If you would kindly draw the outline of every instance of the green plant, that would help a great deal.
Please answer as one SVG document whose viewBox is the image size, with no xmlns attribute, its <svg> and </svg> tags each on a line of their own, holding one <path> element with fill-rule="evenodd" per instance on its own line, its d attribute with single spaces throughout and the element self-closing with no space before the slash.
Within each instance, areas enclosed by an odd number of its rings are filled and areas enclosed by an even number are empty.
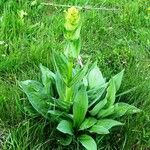
<svg viewBox="0 0 150 150">
<path fill-rule="evenodd" d="M 120 87 L 124 71 L 123 70 L 108 81 L 104 78 L 100 70 L 97 65 L 97 61 L 91 64 L 89 59 L 85 65 L 83 65 L 79 56 L 81 48 L 80 29 L 81 31 L 81 17 L 78 10 L 74 7 L 70 7 L 66 13 L 65 21 L 65 25 L 64 36 L 66 40 L 64 52 L 58 52 L 52 51 L 53 57 L 54 73 L 47 68 L 40 64 L 40 68 L 42 76 L 42 83 L 32 80 L 27 80 L 18 83 L 22 89 L 26 94 L 31 104 L 36 111 L 31 111 L 32 108 L 27 107 L 27 111 L 31 112 L 34 115 L 38 115 L 40 114 L 47 119 L 58 123 L 57 130 L 64 134 L 58 141 L 64 145 L 68 145 L 74 140 L 81 143 L 86 149 L 91 150 L 96 150 L 97 146 L 95 140 L 89 134 L 93 135 L 95 133 L 104 135 L 109 133 L 111 128 L 115 126 L 123 125 L 124 124 L 114 119 L 122 116 L 139 112 L 140 110 L 134 106 L 130 105 L 126 103 L 119 102 L 115 103 L 116 98 L 116 94 Z"/>
</svg>

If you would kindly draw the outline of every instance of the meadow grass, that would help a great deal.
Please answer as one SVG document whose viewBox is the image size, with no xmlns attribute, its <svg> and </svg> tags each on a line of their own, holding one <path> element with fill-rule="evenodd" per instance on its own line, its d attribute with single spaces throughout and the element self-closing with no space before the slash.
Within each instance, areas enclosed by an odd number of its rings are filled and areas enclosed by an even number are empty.
<svg viewBox="0 0 150 150">
<path fill-rule="evenodd" d="M 118 96 L 118 101 L 125 101 L 138 107 L 143 111 L 141 113 L 133 117 L 124 117 L 121 121 L 127 124 L 121 128 L 116 128 L 112 134 L 104 137 L 97 137 L 97 141 L 99 144 L 99 149 L 119 149 L 123 150 L 136 149 L 150 149 L 150 61 L 150 17 L 148 14 L 147 9 L 150 5 L 149 1 L 143 0 L 88 0 L 56 0 L 52 2 L 57 4 L 86 6 L 114 8 L 118 10 L 113 11 L 99 10 L 82 10 L 83 26 L 81 34 L 82 38 L 82 57 L 84 61 L 91 55 L 93 60 L 98 59 L 98 63 L 104 75 L 109 77 L 124 68 L 126 69 L 122 86 L 119 92 L 121 93 L 130 89 L 133 89 L 122 96 Z M 0 126 L 0 136 L 2 131 L 4 132 L 5 140 L 3 140 L 3 150 L 25 150 L 66 149 L 57 144 L 53 132 L 55 129 L 47 121 L 37 118 L 32 118 L 27 115 L 24 108 L 27 104 L 26 97 L 19 88 L 17 81 L 29 79 L 39 79 L 39 74 L 38 67 L 40 63 L 52 69 L 51 60 L 51 50 L 63 50 L 64 41 L 63 34 L 63 11 L 67 8 L 61 7 L 45 6 L 41 4 L 43 0 L 37 0 L 37 4 L 31 6 L 31 0 L 1 0 L 0 3 L 0 84 L 0 122 L 3 126 Z M 28 14 L 22 18 L 19 15 L 21 10 L 25 11 Z M 76 144 L 73 143 L 69 149 L 76 149 Z"/>
</svg>

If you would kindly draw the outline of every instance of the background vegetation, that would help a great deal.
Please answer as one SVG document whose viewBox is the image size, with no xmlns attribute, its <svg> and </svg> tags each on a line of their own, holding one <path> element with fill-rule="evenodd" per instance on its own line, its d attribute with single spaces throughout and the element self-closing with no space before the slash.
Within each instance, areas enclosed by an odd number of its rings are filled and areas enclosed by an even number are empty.
<svg viewBox="0 0 150 150">
<path fill-rule="evenodd" d="M 44 1 L 40 0 L 33 6 L 31 0 L 1 0 L 0 3 L 0 147 L 5 150 L 30 150 L 66 149 L 56 143 L 55 138 L 58 135 L 53 135 L 53 131 L 55 130 L 52 125 L 41 119 L 35 119 L 30 117 L 26 114 L 24 109 L 27 104 L 26 101 L 26 96 L 21 92 L 17 82 L 19 80 L 34 79 L 39 79 L 39 74 L 38 67 L 40 63 L 52 69 L 51 64 L 51 50 L 63 50 L 63 11 L 67 8 L 63 7 L 45 6 L 41 4 Z M 121 89 L 118 93 L 123 91 L 127 91 L 127 93 L 118 97 L 118 101 L 124 101 L 134 105 L 142 109 L 141 113 L 137 115 L 123 118 L 122 121 L 127 123 L 121 129 L 117 127 L 111 135 L 106 136 L 104 140 L 101 140 L 101 137 L 97 137 L 97 142 L 100 144 L 99 149 L 119 149 L 123 150 L 137 149 L 144 150 L 150 148 L 150 63 L 150 15 L 147 9 L 150 5 L 149 0 L 75 0 L 54 0 L 53 3 L 85 6 L 89 5 L 93 7 L 101 7 L 114 8 L 118 9 L 114 11 L 98 10 L 83 10 L 82 13 L 83 20 L 82 37 L 82 57 L 84 61 L 86 59 L 91 55 L 93 60 L 98 59 L 98 63 L 104 75 L 109 77 L 120 71 L 123 67 L 126 69 L 123 83 Z M 22 10 L 28 14 L 21 18 L 20 14 Z M 75 145 L 74 144 L 68 149 L 75 149 Z"/>
</svg>

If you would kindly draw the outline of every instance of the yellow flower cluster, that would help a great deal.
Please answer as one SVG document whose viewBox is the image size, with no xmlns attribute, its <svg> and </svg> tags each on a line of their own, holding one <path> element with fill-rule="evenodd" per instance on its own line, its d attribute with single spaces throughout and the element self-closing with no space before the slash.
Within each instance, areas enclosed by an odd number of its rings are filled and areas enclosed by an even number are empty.
<svg viewBox="0 0 150 150">
<path fill-rule="evenodd" d="M 77 8 L 73 6 L 74 7 L 69 8 L 65 13 L 65 26 L 66 30 L 71 31 L 75 30 L 79 24 L 80 20 L 80 16 L 79 12 Z"/>
</svg>

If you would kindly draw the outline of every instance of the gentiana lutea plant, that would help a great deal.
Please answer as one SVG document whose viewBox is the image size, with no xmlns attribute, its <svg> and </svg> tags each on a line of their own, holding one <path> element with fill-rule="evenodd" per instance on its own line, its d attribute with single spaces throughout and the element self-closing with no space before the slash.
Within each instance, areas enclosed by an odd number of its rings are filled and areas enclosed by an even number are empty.
<svg viewBox="0 0 150 150">
<path fill-rule="evenodd" d="M 117 126 L 123 125 L 124 124 L 116 120 L 118 118 L 124 115 L 133 114 L 139 112 L 140 110 L 134 106 L 130 105 L 126 103 L 120 102 L 115 103 L 116 98 L 116 94 L 120 87 L 123 78 L 124 70 L 114 76 L 108 81 L 104 78 L 96 62 L 92 63 L 88 59 L 86 64 L 83 65 L 78 61 L 81 48 L 80 29 L 81 31 L 81 17 L 79 11 L 74 7 L 70 7 L 65 13 L 64 36 L 66 42 L 63 52 L 52 51 L 53 59 L 54 72 L 50 70 L 44 66 L 40 64 L 41 75 L 42 83 L 32 80 L 27 80 L 18 83 L 22 89 L 26 94 L 29 101 L 35 110 L 37 115 L 39 114 L 52 122 L 54 121 L 58 124 L 56 129 L 63 134 L 62 138 L 58 140 L 61 144 L 68 146 L 74 139 L 88 150 L 97 150 L 97 145 L 94 139 L 92 138 L 93 134 L 100 134 L 102 135 L 109 134 L 111 128 Z"/>
</svg>

